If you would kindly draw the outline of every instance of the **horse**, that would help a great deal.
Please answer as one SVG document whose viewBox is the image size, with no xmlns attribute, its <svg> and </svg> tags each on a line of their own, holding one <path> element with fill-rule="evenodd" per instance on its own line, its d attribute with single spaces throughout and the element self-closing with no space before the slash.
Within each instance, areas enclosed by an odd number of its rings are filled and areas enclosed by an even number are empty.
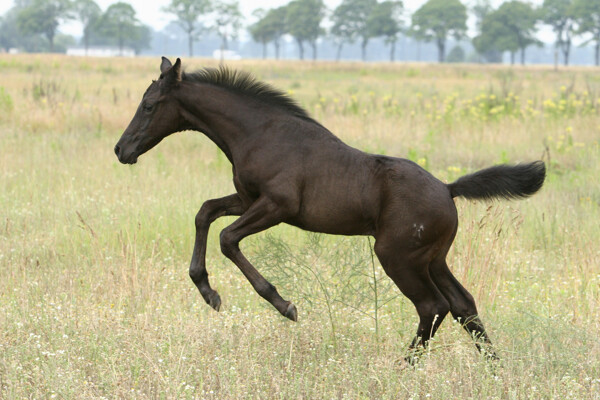
<svg viewBox="0 0 600 400">
<path fill-rule="evenodd" d="M 141 155 L 175 132 L 193 130 L 203 133 L 219 147 L 231 163 L 235 194 L 205 201 L 195 217 L 195 241 L 189 274 L 203 298 L 214 310 L 220 311 L 221 297 L 210 285 L 205 260 L 208 233 L 211 223 L 221 216 L 240 216 L 220 233 L 221 252 L 240 269 L 258 294 L 270 303 L 285 317 L 297 322 L 297 309 L 293 303 L 282 298 L 275 287 L 259 273 L 240 250 L 239 244 L 244 238 L 279 224 L 284 223 L 309 231 L 340 235 L 359 235 L 375 237 L 374 251 L 387 275 L 414 305 L 419 317 L 417 332 L 409 347 L 408 363 L 418 360 L 418 350 L 423 351 L 448 313 L 474 338 L 477 347 L 487 358 L 498 359 L 478 313 L 474 298 L 453 275 L 445 259 L 457 232 L 458 216 L 453 198 L 462 197 L 476 200 L 525 198 L 537 192 L 543 184 L 547 170 L 543 161 L 512 165 L 496 165 L 461 177 L 447 185 L 410 160 L 362 152 L 346 144 L 313 118 L 287 94 L 245 72 L 225 67 L 201 69 L 190 73 L 182 71 L 180 58 L 174 63 L 162 56 L 159 78 L 148 87 L 132 119 L 114 148 L 119 162 L 133 165 Z"/>
</svg>

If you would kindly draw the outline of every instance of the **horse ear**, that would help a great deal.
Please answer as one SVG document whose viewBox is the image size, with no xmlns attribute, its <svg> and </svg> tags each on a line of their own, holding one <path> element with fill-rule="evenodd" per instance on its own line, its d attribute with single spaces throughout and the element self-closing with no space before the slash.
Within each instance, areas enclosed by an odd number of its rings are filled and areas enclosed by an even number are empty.
<svg viewBox="0 0 600 400">
<path fill-rule="evenodd" d="M 161 65 L 160 66 L 160 70 L 161 74 L 163 74 L 169 70 L 172 66 L 172 65 L 171 61 L 167 58 L 163 56 L 162 59 Z"/>
<path fill-rule="evenodd" d="M 160 78 L 164 83 L 162 86 L 163 90 L 168 90 L 168 88 L 178 85 L 182 79 L 181 62 L 178 57 L 175 64 L 167 70 L 161 74 Z"/>
</svg>

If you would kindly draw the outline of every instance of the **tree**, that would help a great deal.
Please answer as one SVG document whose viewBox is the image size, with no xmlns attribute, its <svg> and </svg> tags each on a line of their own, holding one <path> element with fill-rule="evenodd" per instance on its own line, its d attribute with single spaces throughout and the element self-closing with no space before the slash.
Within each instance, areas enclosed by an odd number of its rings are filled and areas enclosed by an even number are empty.
<svg viewBox="0 0 600 400">
<path fill-rule="evenodd" d="M 343 0 L 341 4 L 334 10 L 332 17 L 333 25 L 330 31 L 338 45 L 336 60 L 339 60 L 343 44 L 348 43 L 354 43 L 357 38 L 361 37 L 361 59 L 366 60 L 366 47 L 371 36 L 371 32 L 368 25 L 368 19 L 377 5 L 377 0 Z"/>
<path fill-rule="evenodd" d="M 28 52 L 49 51 L 50 47 L 48 40 L 43 37 L 38 33 L 34 33 L 24 32 L 19 29 L 18 19 L 21 11 L 30 6 L 32 2 L 15 1 L 15 6 L 9 9 L 0 19 L 0 48 L 4 48 L 7 50 L 11 48 L 19 48 Z M 57 40 L 55 36 L 54 40 L 55 44 Z"/>
<path fill-rule="evenodd" d="M 317 48 L 316 44 L 317 40 L 324 32 L 323 28 L 320 26 L 325 14 L 325 7 L 322 0 L 294 0 L 286 6 L 286 24 L 288 28 L 288 32 L 297 42 L 299 50 L 299 58 L 304 60 L 304 49 L 303 45 L 306 40 L 310 44 L 313 50 L 313 59 L 317 59 Z"/>
<path fill-rule="evenodd" d="M 587 43 L 594 42 L 595 54 L 595 64 L 596 66 L 600 65 L 600 0 L 575 0 L 573 7 L 573 14 L 578 25 L 576 32 L 582 35 L 590 35 L 590 38 L 583 44 Z"/>
<path fill-rule="evenodd" d="M 242 25 L 242 15 L 237 0 L 233 0 L 229 2 L 222 0 L 213 4 L 213 23 L 212 28 L 221 39 L 220 52 L 221 50 L 221 62 L 223 62 L 224 52 L 228 47 L 229 40 L 237 36 Z"/>
<path fill-rule="evenodd" d="M 202 28 L 198 21 L 201 16 L 211 11 L 211 4 L 210 0 L 171 0 L 170 4 L 162 9 L 163 11 L 175 15 L 177 22 L 187 34 L 188 40 L 188 48 L 189 56 L 193 57 L 193 43 L 197 38 L 202 29 Z"/>
<path fill-rule="evenodd" d="M 501 5 L 498 9 L 490 13 L 483 19 L 481 27 L 481 34 L 474 39 L 474 46 L 480 51 L 486 49 L 492 49 L 504 52 L 507 51 L 511 53 L 511 64 L 514 64 L 516 52 L 521 51 L 521 63 L 525 64 L 525 52 L 526 48 L 533 44 L 539 45 L 541 42 L 534 37 L 536 30 L 537 14 L 531 5 L 518 1 L 511 1 Z"/>
<path fill-rule="evenodd" d="M 494 10 L 491 4 L 491 0 L 476 0 L 476 1 L 471 8 L 472 13 L 476 19 L 476 28 L 478 32 L 481 32 L 481 27 L 483 19 Z"/>
<path fill-rule="evenodd" d="M 19 33 L 17 25 L 17 16 L 19 11 L 17 8 L 13 7 L 0 17 L 0 49 L 5 49 L 7 52 L 11 47 L 16 47 L 20 44 L 18 40 L 23 38 Z"/>
<path fill-rule="evenodd" d="M 142 50 L 151 48 L 150 44 L 152 39 L 152 30 L 149 26 L 142 24 L 138 24 L 134 29 L 134 34 L 126 41 L 127 45 L 132 47 L 136 55 L 140 54 Z"/>
<path fill-rule="evenodd" d="M 373 11 L 370 15 L 367 21 L 368 28 L 370 32 L 370 37 L 379 37 L 381 36 L 385 38 L 385 43 L 390 45 L 390 61 L 394 61 L 396 43 L 398 39 L 398 35 L 401 31 L 400 16 L 403 6 L 402 2 L 391 0 L 378 3 Z"/>
<path fill-rule="evenodd" d="M 280 41 L 286 30 L 285 19 L 286 15 L 286 11 L 285 7 L 280 7 L 275 9 L 271 9 L 265 12 L 264 10 L 256 10 L 255 13 L 259 18 L 257 22 L 249 27 L 250 33 L 255 41 L 261 43 L 263 46 L 263 58 L 266 58 L 266 47 L 269 42 L 274 42 L 276 58 L 279 58 Z"/>
<path fill-rule="evenodd" d="M 76 0 L 73 4 L 73 13 L 75 17 L 82 25 L 82 42 L 84 46 L 86 55 L 89 47 L 90 36 L 92 33 L 94 28 L 101 16 L 102 12 L 100 8 L 94 0 Z"/>
<path fill-rule="evenodd" d="M 555 50 L 556 54 L 560 50 L 563 56 L 564 66 L 568 65 L 571 46 L 571 41 L 574 29 L 573 0 L 544 0 L 541 10 L 542 19 L 547 25 L 551 26 L 556 35 Z M 555 68 L 557 65 L 558 59 L 557 54 L 555 57 Z"/>
<path fill-rule="evenodd" d="M 267 44 L 271 41 L 270 34 L 265 23 L 264 22 L 264 18 L 266 14 L 265 9 L 260 8 L 253 11 L 253 16 L 258 18 L 258 21 L 248 27 L 248 31 L 252 37 L 254 41 L 262 45 L 263 52 L 263 59 L 265 59 L 267 54 Z"/>
<path fill-rule="evenodd" d="M 126 44 L 132 44 L 138 39 L 141 33 L 135 11 L 129 3 L 121 2 L 117 2 L 109 6 L 101 18 L 99 29 L 102 34 L 105 38 L 114 40 L 118 46 L 120 55 L 122 55 L 122 50 Z"/>
<path fill-rule="evenodd" d="M 59 24 L 64 21 L 71 18 L 71 4 L 69 0 L 33 0 L 28 6 L 23 8 L 19 13 L 17 19 L 18 30 L 24 34 L 41 34 L 46 38 L 49 44 L 50 51 L 54 52 L 54 40 Z"/>
<path fill-rule="evenodd" d="M 490 0 L 477 0 L 471 9 L 472 13 L 476 17 L 475 27 L 476 25 L 477 34 L 473 41 L 474 48 L 479 57 L 479 62 L 483 60 L 493 63 L 498 63 L 502 62 L 502 52 L 490 46 L 486 46 L 486 44 L 479 41 L 482 31 L 482 24 L 484 19 L 494 10 Z"/>
<path fill-rule="evenodd" d="M 458 0 L 428 0 L 425 4 L 414 13 L 412 17 L 412 28 L 418 38 L 428 41 L 435 40 L 438 50 L 438 62 L 444 62 L 445 56 L 445 48 L 447 37 L 451 35 L 457 40 L 465 36 L 466 32 L 467 8 Z"/>
</svg>

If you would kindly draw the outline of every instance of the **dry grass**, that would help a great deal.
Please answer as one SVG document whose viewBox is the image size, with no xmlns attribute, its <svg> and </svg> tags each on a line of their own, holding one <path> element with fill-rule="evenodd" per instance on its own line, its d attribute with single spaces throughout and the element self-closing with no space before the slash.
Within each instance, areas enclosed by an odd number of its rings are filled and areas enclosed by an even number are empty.
<svg viewBox="0 0 600 400">
<path fill-rule="evenodd" d="M 462 226 L 449 259 L 456 276 L 471 290 L 503 360 L 495 372 L 478 356 L 470 340 L 449 317 L 443 324 L 428 356 L 414 371 L 397 367 L 418 322 L 412 304 L 392 290 L 378 266 L 372 275 L 366 238 L 314 237 L 284 225 L 242 243 L 250 259 L 299 307 L 300 323 L 287 321 L 257 296 L 243 277 L 218 251 L 218 232 L 233 219 L 217 220 L 209 236 L 208 263 L 213 283 L 224 300 L 223 311 L 217 314 L 206 306 L 186 274 L 193 242 L 193 218 L 203 200 L 233 192 L 229 165 L 213 144 L 198 133 L 182 133 L 164 142 L 131 167 L 120 165 L 111 151 L 151 79 L 156 79 L 159 59 L 84 60 L 57 56 L 1 56 L 0 112 L 0 398 L 177 398 L 240 399 L 555 398 L 600 399 L 600 246 L 599 122 L 596 96 L 600 91 L 596 70 L 579 68 L 556 72 L 546 68 L 516 68 L 469 66 L 310 63 L 246 61 L 234 64 L 292 93 L 314 116 L 344 140 L 364 150 L 409 157 L 446 181 L 488 164 L 545 158 L 549 165 L 548 179 L 541 193 L 526 201 L 488 204 L 457 201 Z M 379 303 L 375 303 L 370 284 L 375 278 L 380 284 Z M 213 62 L 195 59 L 188 70 Z M 307 278 L 314 271 L 323 285 Z M 373 318 L 377 307 L 378 333 Z M 471 107 L 488 110 L 476 114 Z"/>
</svg>

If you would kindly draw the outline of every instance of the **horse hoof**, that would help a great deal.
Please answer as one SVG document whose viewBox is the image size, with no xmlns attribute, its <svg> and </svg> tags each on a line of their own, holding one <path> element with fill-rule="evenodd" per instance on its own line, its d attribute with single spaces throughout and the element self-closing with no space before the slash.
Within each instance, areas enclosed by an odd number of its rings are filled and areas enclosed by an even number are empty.
<svg viewBox="0 0 600 400">
<path fill-rule="evenodd" d="M 215 310 L 218 311 L 220 310 L 221 302 L 220 296 L 219 296 L 217 292 L 214 292 L 209 298 L 208 304 Z"/>
<path fill-rule="evenodd" d="M 295 322 L 297 321 L 297 310 L 295 306 L 291 303 L 290 303 L 287 308 L 287 309 L 284 314 L 284 316 Z"/>
</svg>

